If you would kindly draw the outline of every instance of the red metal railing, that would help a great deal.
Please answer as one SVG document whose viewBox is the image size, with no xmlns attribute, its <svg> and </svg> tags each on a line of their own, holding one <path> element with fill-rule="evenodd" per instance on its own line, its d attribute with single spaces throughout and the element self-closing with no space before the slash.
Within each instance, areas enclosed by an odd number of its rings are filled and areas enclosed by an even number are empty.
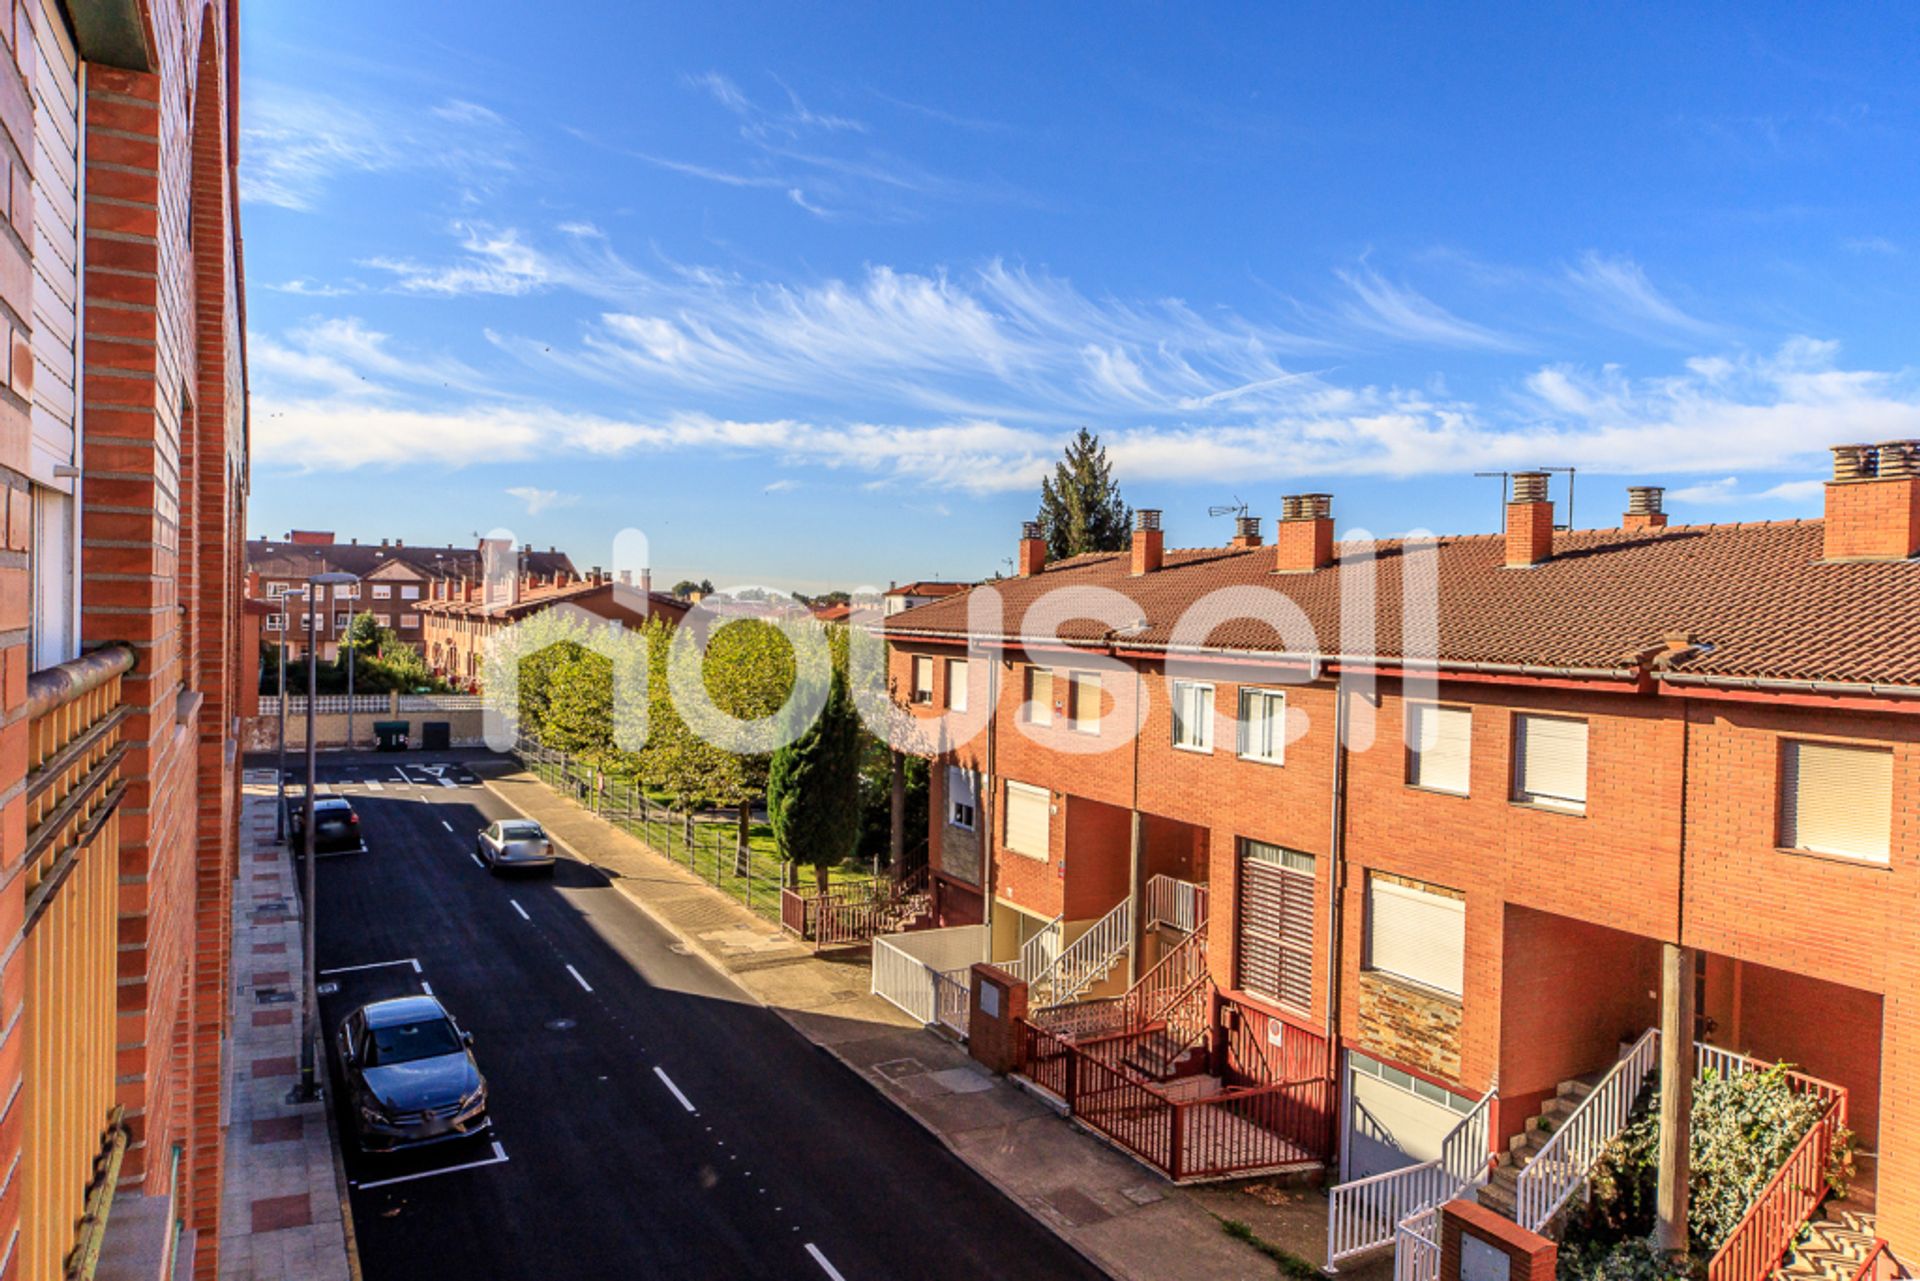
<svg viewBox="0 0 1920 1281">
<path fill-rule="evenodd" d="M 1826 1093 L 1822 1112 L 1722 1244 L 1708 1266 L 1709 1281 L 1762 1281 L 1774 1272 L 1805 1221 L 1827 1192 L 1826 1176 L 1837 1130 L 1843 1125 L 1846 1112 L 1846 1091 L 1828 1087 L 1838 1093 Z"/>
<path fill-rule="evenodd" d="M 1851 1281 L 1891 1281 L 1899 1275 L 1899 1265 L 1890 1252 L 1889 1243 L 1883 1238 L 1876 1238 L 1875 1242 L 1852 1276 Z"/>
<path fill-rule="evenodd" d="M 1232 1011 L 1225 1039 L 1225 1077 L 1237 1084 L 1263 1084 L 1332 1075 L 1329 1069 L 1329 1047 L 1325 1037 L 1255 1007 L 1229 998 L 1223 998 L 1223 1012 Z"/>
<path fill-rule="evenodd" d="M 925 867 L 910 874 L 897 884 L 884 878 L 839 886 L 824 894 L 805 894 L 791 888 L 782 888 L 780 907 L 782 927 L 818 945 L 839 945 L 865 942 L 899 924 L 904 914 L 918 915 L 924 908 L 928 877 Z"/>
</svg>

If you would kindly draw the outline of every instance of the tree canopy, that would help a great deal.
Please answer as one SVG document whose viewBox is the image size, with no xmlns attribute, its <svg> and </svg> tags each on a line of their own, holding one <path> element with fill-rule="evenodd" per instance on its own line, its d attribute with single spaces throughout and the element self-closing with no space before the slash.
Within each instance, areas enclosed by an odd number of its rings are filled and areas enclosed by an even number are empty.
<svg viewBox="0 0 1920 1281">
<path fill-rule="evenodd" d="M 771 758 L 767 788 L 767 809 L 775 838 L 784 859 L 814 867 L 818 891 L 827 892 L 831 868 L 854 855 L 861 831 L 861 762 L 863 733 L 842 673 L 836 672 L 821 713 L 799 738 L 777 750 Z"/>
<path fill-rule="evenodd" d="M 1113 480 L 1106 452 L 1097 435 L 1083 426 L 1066 448 L 1063 459 L 1055 465 L 1053 477 L 1043 479 L 1039 515 L 1049 559 L 1057 560 L 1088 552 L 1124 550 L 1130 546 L 1132 511 L 1123 501 L 1117 483 Z"/>
</svg>

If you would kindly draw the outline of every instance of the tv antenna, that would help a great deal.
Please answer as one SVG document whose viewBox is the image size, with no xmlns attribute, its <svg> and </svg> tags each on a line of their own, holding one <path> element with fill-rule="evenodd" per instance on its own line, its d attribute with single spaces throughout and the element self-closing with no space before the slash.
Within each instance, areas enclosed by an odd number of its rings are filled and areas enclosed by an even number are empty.
<svg viewBox="0 0 1920 1281">
<path fill-rule="evenodd" d="M 1210 517 L 1232 516 L 1236 517 L 1244 517 L 1248 510 L 1248 505 L 1235 496 L 1233 503 L 1210 505 L 1207 511 Z"/>
<path fill-rule="evenodd" d="M 1556 527 L 1571 531 L 1574 527 L 1574 488 L 1576 467 L 1570 466 L 1559 467 L 1543 466 L 1535 470 L 1550 473 L 1562 473 L 1566 475 L 1568 489 L 1565 524 Z"/>
<path fill-rule="evenodd" d="M 1575 527 L 1573 523 L 1576 467 L 1570 466 L 1542 466 L 1531 469 L 1538 472 L 1566 474 L 1567 478 L 1566 522 L 1555 526 L 1559 529 L 1571 530 Z M 1474 473 L 1475 478 L 1498 478 L 1502 485 L 1501 508 L 1501 523 L 1504 527 L 1505 509 L 1509 497 L 1511 477 L 1516 473 L 1509 471 L 1482 471 Z"/>
</svg>

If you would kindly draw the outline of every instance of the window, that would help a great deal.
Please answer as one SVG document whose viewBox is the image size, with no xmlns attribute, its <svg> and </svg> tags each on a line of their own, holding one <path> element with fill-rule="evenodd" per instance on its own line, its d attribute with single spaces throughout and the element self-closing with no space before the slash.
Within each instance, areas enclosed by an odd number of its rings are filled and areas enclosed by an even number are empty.
<svg viewBox="0 0 1920 1281">
<path fill-rule="evenodd" d="M 1466 708 L 1408 704 L 1407 709 L 1407 783 L 1412 786 L 1464 796 L 1469 794 L 1471 742 L 1471 710 Z"/>
<path fill-rule="evenodd" d="M 417 614 L 402 614 L 400 622 L 403 630 L 411 629 L 418 630 L 421 625 L 421 616 Z"/>
<path fill-rule="evenodd" d="M 947 707 L 952 710 L 963 712 L 967 710 L 967 697 L 968 664 L 966 660 L 950 659 L 946 664 L 947 691 L 946 696 Z"/>
<path fill-rule="evenodd" d="M 376 584 L 371 587 L 372 598 L 376 600 L 383 600 L 391 598 L 392 589 L 390 585 Z"/>
<path fill-rule="evenodd" d="M 1180 749 L 1210 753 L 1213 747 L 1214 688 L 1208 684 L 1176 680 L 1172 684 L 1173 745 Z"/>
<path fill-rule="evenodd" d="M 383 628 L 391 628 L 392 615 L 385 613 L 376 613 L 373 616 L 376 626 Z"/>
<path fill-rule="evenodd" d="M 282 582 L 269 582 L 266 586 L 266 595 L 268 599 L 280 599 L 287 594 L 289 584 Z"/>
<path fill-rule="evenodd" d="M 77 607 L 78 599 L 77 556 L 74 497 L 52 488 L 32 483 L 27 511 L 32 526 L 28 562 L 32 606 L 30 616 L 30 661 L 35 668 L 51 667 L 78 655 Z M 17 490 L 12 498 L 17 513 L 22 496 Z"/>
<path fill-rule="evenodd" d="M 359 587 L 358 583 L 337 585 L 334 589 L 334 596 L 336 600 L 353 600 L 359 598 Z"/>
<path fill-rule="evenodd" d="M 958 767 L 949 767 L 947 774 L 947 799 L 948 821 L 951 826 L 971 831 L 976 829 L 976 793 L 972 772 Z"/>
<path fill-rule="evenodd" d="M 1458 896 L 1370 875 L 1368 882 L 1366 968 L 1405 979 L 1456 997 L 1462 995 L 1464 975 L 1464 900 Z"/>
<path fill-rule="evenodd" d="M 336 613 L 334 616 L 334 627 L 339 630 L 346 630 L 349 625 L 350 615 L 346 613 Z"/>
<path fill-rule="evenodd" d="M 1310 854 L 1244 838 L 1239 843 L 1235 953 L 1236 981 L 1243 990 L 1273 999 L 1303 1014 L 1310 1011 L 1312 998 L 1315 858 Z"/>
<path fill-rule="evenodd" d="M 1070 711 L 1071 728 L 1080 733 L 1097 734 L 1099 730 L 1102 694 L 1100 676 L 1096 673 L 1074 673 L 1069 677 L 1072 705 Z"/>
<path fill-rule="evenodd" d="M 1886 749 L 1823 743 L 1788 741 L 1782 744 L 1780 791 L 1780 844 L 1785 848 L 1889 862 L 1892 808 L 1892 752 Z"/>
<path fill-rule="evenodd" d="M 421 592 L 420 587 L 415 585 L 403 585 L 400 589 L 400 600 L 420 600 Z"/>
<path fill-rule="evenodd" d="M 1587 721 L 1577 719 L 1521 714 L 1515 721 L 1515 763 L 1514 800 L 1573 813 L 1584 813 L 1587 787 Z"/>
<path fill-rule="evenodd" d="M 302 613 L 301 618 L 301 631 L 312 631 L 314 628 L 314 615 L 310 613 Z"/>
<path fill-rule="evenodd" d="M 933 666 L 931 657 L 915 656 L 912 660 L 912 682 L 911 701 L 915 704 L 931 704 L 933 697 Z"/>
<path fill-rule="evenodd" d="M 1006 812 L 1004 841 L 1008 851 L 1043 860 L 1050 857 L 1051 796 L 1046 789 L 1010 781 L 1006 785 Z"/>
<path fill-rule="evenodd" d="M 264 624 L 264 630 L 270 632 L 283 632 L 285 628 L 286 617 L 284 613 L 267 615 Z"/>
<path fill-rule="evenodd" d="M 1283 765 L 1285 752 L 1286 706 L 1284 692 L 1259 689 L 1242 689 L 1239 696 L 1239 735 L 1238 752 L 1242 758 Z"/>
<path fill-rule="evenodd" d="M 1030 666 L 1027 670 L 1027 700 L 1026 717 L 1031 725 L 1052 726 L 1054 709 L 1053 694 L 1053 674 L 1050 670 Z"/>
</svg>

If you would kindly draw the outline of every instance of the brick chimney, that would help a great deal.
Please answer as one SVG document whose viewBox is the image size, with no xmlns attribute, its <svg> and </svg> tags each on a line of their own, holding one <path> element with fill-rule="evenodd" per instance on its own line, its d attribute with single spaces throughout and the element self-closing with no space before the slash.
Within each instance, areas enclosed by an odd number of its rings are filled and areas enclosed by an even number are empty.
<svg viewBox="0 0 1920 1281">
<path fill-rule="evenodd" d="M 1281 517 L 1277 527 L 1275 568 L 1278 573 L 1310 573 L 1332 565 L 1334 523 L 1330 513 L 1330 494 L 1303 494 L 1283 497 Z"/>
<path fill-rule="evenodd" d="M 1629 531 L 1665 528 L 1669 520 L 1663 509 L 1664 488 L 1655 486 L 1640 486 L 1628 488 L 1629 501 L 1627 510 L 1623 517 L 1622 528 Z"/>
<path fill-rule="evenodd" d="M 1164 560 L 1164 536 L 1160 526 L 1162 513 L 1160 509 L 1142 509 L 1135 511 L 1135 525 L 1131 542 L 1131 573 L 1136 576 L 1156 571 L 1162 567 Z"/>
<path fill-rule="evenodd" d="M 1249 515 L 1240 515 L 1235 519 L 1235 534 L 1229 546 L 1236 549 L 1256 548 L 1262 545 L 1261 518 Z"/>
<path fill-rule="evenodd" d="M 1553 535 L 1553 506 L 1548 496 L 1548 475 L 1544 472 L 1522 472 L 1512 475 L 1513 489 L 1506 510 L 1506 565 L 1510 568 L 1532 567 L 1551 559 Z"/>
<path fill-rule="evenodd" d="M 1029 577 L 1041 572 L 1047 561 L 1047 546 L 1038 521 L 1028 521 L 1023 523 L 1017 558 L 1018 576 Z"/>
<path fill-rule="evenodd" d="M 1920 441 L 1906 441 L 1834 446 L 1834 477 L 1826 486 L 1823 558 L 1829 561 L 1900 560 L 1920 555 Z"/>
</svg>

